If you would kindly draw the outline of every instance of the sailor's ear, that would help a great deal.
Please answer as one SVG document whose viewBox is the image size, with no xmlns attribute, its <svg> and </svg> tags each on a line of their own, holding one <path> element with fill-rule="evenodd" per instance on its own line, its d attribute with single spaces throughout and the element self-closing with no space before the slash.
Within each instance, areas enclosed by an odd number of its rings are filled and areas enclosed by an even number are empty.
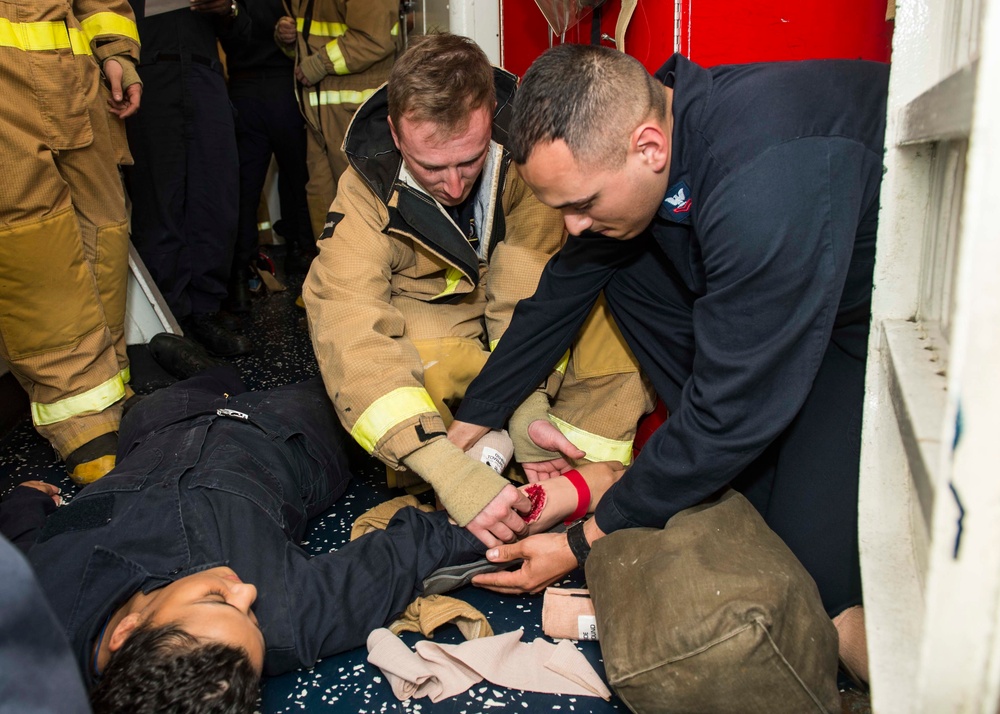
<svg viewBox="0 0 1000 714">
<path fill-rule="evenodd" d="M 109 649 L 112 653 L 116 652 L 124 645 L 127 640 L 142 623 L 142 617 L 137 613 L 132 613 L 127 615 L 119 622 L 110 635 L 108 645 Z"/>
<path fill-rule="evenodd" d="M 656 122 L 646 122 L 637 127 L 633 132 L 630 138 L 630 149 L 641 157 L 642 161 L 647 164 L 655 171 L 660 172 L 669 164 L 670 150 L 670 139 Z"/>
</svg>

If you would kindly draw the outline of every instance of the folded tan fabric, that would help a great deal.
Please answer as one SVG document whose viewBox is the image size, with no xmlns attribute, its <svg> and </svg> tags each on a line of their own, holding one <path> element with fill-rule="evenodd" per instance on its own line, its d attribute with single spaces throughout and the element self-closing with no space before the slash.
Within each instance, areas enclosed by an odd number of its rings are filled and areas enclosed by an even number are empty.
<svg viewBox="0 0 1000 714">
<path fill-rule="evenodd" d="M 555 639 L 586 640 L 598 640 L 597 622 L 593 602 L 587 589 L 581 589 L 548 587 L 544 593 L 542 613 L 542 627 L 544 634 Z"/>
<path fill-rule="evenodd" d="M 381 628 L 372 632 L 368 639 L 369 661 L 381 669 L 399 700 L 427 697 L 436 702 L 463 692 L 484 679 L 498 686 L 534 692 L 610 698 L 610 691 L 577 648 L 566 639 L 555 645 L 539 638 L 530 643 L 521 643 L 522 630 L 469 641 L 456 645 L 445 645 L 424 640 L 416 644 L 414 652 L 388 630 Z"/>
<path fill-rule="evenodd" d="M 409 605 L 403 615 L 389 626 L 390 631 L 397 636 L 403 631 L 418 632 L 427 637 L 431 637 L 436 629 L 446 624 L 453 622 L 467 640 L 492 636 L 494 633 L 484 614 L 467 602 L 443 595 L 431 595 L 418 598 Z"/>
<path fill-rule="evenodd" d="M 353 524 L 349 540 L 354 540 L 362 535 L 375 530 L 384 530 L 395 514 L 402 508 L 412 506 L 429 513 L 434 510 L 432 506 L 420 503 L 416 497 L 407 495 L 395 498 L 380 504 L 370 509 L 357 518 Z"/>
</svg>

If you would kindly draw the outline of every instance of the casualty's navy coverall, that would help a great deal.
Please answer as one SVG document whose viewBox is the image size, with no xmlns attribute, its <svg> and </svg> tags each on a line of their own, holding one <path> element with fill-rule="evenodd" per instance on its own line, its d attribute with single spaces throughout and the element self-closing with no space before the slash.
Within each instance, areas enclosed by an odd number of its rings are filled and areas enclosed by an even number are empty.
<svg viewBox="0 0 1000 714">
<path fill-rule="evenodd" d="M 129 412 L 123 422 L 116 470 L 86 488 L 48 518 L 28 556 L 53 609 L 68 634 L 71 647 L 90 685 L 94 681 L 88 665 L 95 639 L 109 615 L 139 589 L 149 592 L 187 575 L 219 565 L 228 565 L 245 581 L 256 585 L 259 597 L 253 607 L 266 641 L 264 673 L 270 675 L 313 665 L 319 658 L 362 645 L 369 633 L 403 611 L 418 594 L 421 580 L 440 566 L 479 559 L 486 548 L 466 530 L 449 524 L 444 510 L 428 514 L 409 508 L 402 510 L 385 530 L 368 534 L 332 553 L 312 557 L 299 547 L 308 519 L 324 511 L 343 493 L 349 478 L 339 425 L 319 378 L 269 391 L 237 394 L 243 387 L 228 371 L 215 369 L 152 394 Z M 21 486 L 3 504 L 5 511 L 16 510 L 23 525 L 15 536 L 21 541 L 30 536 L 22 522 L 52 500 L 40 492 Z"/>
<path fill-rule="evenodd" d="M 830 614 L 861 602 L 857 536 L 857 490 L 861 416 L 886 107 L 888 65 L 849 61 L 812 61 L 703 68 L 676 54 L 657 72 L 657 78 L 674 89 L 672 153 L 667 194 L 649 229 L 631 241 L 616 241 L 592 234 L 573 236 L 547 266 L 534 297 L 519 303 L 510 328 L 464 400 L 455 418 L 497 428 L 562 355 L 602 289 L 625 338 L 671 413 L 669 420 L 654 433 L 631 468 L 600 502 L 595 517 L 605 533 L 628 527 L 662 527 L 668 518 L 731 483 L 745 493 L 814 577 Z"/>
<path fill-rule="evenodd" d="M 226 295 L 237 231 L 239 187 L 239 167 L 232 105 L 229 101 L 216 42 L 220 36 L 234 44 L 250 37 L 250 18 L 244 11 L 234 19 L 183 9 L 143 18 L 144 2 L 134 3 L 142 48 L 138 72 L 144 83 L 142 111 L 126 120 L 128 140 L 135 164 L 124 171 L 128 192 L 132 202 L 132 241 L 175 317 L 216 312 Z"/>
</svg>

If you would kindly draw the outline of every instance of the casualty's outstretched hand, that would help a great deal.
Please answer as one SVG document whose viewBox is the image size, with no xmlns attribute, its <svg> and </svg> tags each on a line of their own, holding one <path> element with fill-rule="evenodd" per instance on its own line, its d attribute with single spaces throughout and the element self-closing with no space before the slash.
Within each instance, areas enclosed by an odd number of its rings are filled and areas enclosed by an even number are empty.
<svg viewBox="0 0 1000 714">
<path fill-rule="evenodd" d="M 19 484 L 19 486 L 35 489 L 50 496 L 57 507 L 63 505 L 63 500 L 61 496 L 61 489 L 54 485 L 38 480 L 28 480 Z"/>
<path fill-rule="evenodd" d="M 543 533 L 582 508 L 581 493 L 565 475 L 519 488 L 524 493 L 535 490 L 531 500 L 534 507 L 527 517 L 530 536 L 524 540 L 491 548 L 486 557 L 493 562 L 507 562 L 521 558 L 524 562 L 519 569 L 483 574 L 472 579 L 474 585 L 507 594 L 538 592 L 572 571 L 577 565 L 576 559 L 569 547 L 565 533 Z M 626 471 L 620 462 L 600 462 L 584 465 L 577 469 L 587 486 L 586 513 L 593 513 L 602 497 Z M 592 517 L 584 526 L 584 534 L 590 544 L 604 535 Z"/>
</svg>

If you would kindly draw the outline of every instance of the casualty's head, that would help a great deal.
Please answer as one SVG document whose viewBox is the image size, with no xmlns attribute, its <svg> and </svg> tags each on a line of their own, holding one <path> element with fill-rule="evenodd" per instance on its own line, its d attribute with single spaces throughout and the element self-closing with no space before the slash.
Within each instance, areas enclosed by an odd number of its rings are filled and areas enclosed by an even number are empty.
<svg viewBox="0 0 1000 714">
<path fill-rule="evenodd" d="M 496 104 L 493 69 L 484 52 L 471 39 L 444 33 L 417 38 L 396 62 L 389 76 L 387 88 L 390 130 L 407 168 L 425 190 L 442 204 L 450 206 L 459 204 L 468 197 L 485 163 L 491 139 L 493 113 Z"/>
<path fill-rule="evenodd" d="M 563 44 L 544 53 L 528 69 L 515 98 L 508 147 L 523 177 L 543 203 L 561 210 L 569 233 L 576 234 L 589 230 L 620 239 L 634 238 L 650 223 L 663 198 L 669 176 L 671 118 L 667 107 L 670 91 L 652 77 L 637 60 L 616 50 L 592 45 Z"/>
<path fill-rule="evenodd" d="M 137 592 L 124 606 L 126 614 L 104 633 L 110 656 L 91 695 L 91 703 L 96 714 L 119 712 L 141 714 L 167 711 L 174 712 L 233 714 L 253 712 L 258 697 L 265 647 L 263 635 L 251 607 L 256 598 L 256 587 L 241 581 L 230 568 L 218 567 L 190 575 L 149 593 Z"/>
</svg>

